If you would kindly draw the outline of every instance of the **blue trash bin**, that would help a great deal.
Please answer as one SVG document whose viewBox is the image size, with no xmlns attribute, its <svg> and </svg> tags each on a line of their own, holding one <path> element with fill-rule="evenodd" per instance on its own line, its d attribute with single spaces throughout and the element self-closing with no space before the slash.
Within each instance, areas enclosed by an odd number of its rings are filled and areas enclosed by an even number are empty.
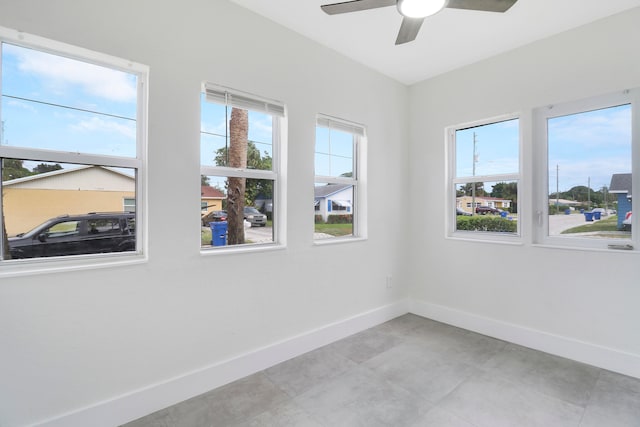
<svg viewBox="0 0 640 427">
<path fill-rule="evenodd" d="M 585 217 L 585 221 L 589 222 L 593 221 L 593 212 L 584 212 Z"/>
<path fill-rule="evenodd" d="M 503 210 L 500 214 L 500 215 L 502 218 L 506 218 L 508 214 L 508 212 L 504 211 Z"/>
<path fill-rule="evenodd" d="M 580 213 L 583 214 L 585 213 L 585 209 L 580 209 Z"/>
<path fill-rule="evenodd" d="M 567 209 L 564 211 L 565 215 L 569 215 L 571 214 L 571 210 L 569 209 Z"/>
<path fill-rule="evenodd" d="M 212 232 L 212 243 L 211 241 L 212 246 L 226 246 L 226 237 L 228 225 L 227 221 L 220 221 L 218 222 L 211 222 L 210 225 Z"/>
<path fill-rule="evenodd" d="M 594 218 L 596 220 L 600 220 L 601 218 L 601 212 L 597 211 L 598 212 L 593 212 Z"/>
</svg>

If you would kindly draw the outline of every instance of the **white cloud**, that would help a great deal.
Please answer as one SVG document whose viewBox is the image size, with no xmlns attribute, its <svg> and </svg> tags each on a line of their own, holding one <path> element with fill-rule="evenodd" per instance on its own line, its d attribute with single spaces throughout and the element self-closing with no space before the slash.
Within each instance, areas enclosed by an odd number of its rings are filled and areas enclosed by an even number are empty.
<svg viewBox="0 0 640 427">
<path fill-rule="evenodd" d="M 135 100 L 137 94 L 134 75 L 101 66 L 29 49 L 9 45 L 5 45 L 5 53 L 13 55 L 18 59 L 18 68 L 25 73 L 31 73 L 46 79 L 58 89 L 63 92 L 66 86 L 71 85 L 80 86 L 85 93 L 113 101 L 124 102 L 130 102 Z"/>
<path fill-rule="evenodd" d="M 136 139 L 136 129 L 133 123 L 129 125 L 117 123 L 116 122 L 96 117 L 92 117 L 91 119 L 79 122 L 71 126 L 72 129 L 78 131 L 98 132 L 113 133 L 117 133 L 129 139 Z"/>
</svg>

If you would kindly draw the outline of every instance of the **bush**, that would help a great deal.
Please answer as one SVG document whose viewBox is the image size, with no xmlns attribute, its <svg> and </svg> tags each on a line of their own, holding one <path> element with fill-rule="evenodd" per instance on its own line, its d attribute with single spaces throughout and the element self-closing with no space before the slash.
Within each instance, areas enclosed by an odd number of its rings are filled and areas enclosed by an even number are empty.
<svg viewBox="0 0 640 427">
<path fill-rule="evenodd" d="M 314 217 L 314 223 L 317 224 L 323 224 L 324 222 L 322 215 L 316 214 Z"/>
<path fill-rule="evenodd" d="M 554 205 L 550 205 L 549 208 L 549 215 L 560 214 L 564 214 L 564 213 L 566 209 L 570 209 L 570 207 L 566 205 L 557 205 L 559 206 Z"/>
<path fill-rule="evenodd" d="M 332 215 L 328 216 L 327 224 L 343 224 L 352 223 L 353 219 L 351 214 L 348 214 L 344 215 Z"/>
<path fill-rule="evenodd" d="M 515 233 L 517 230 L 517 221 L 507 219 L 507 218 L 493 216 L 483 215 L 481 216 L 457 216 L 457 230 L 470 231 L 502 232 Z"/>
</svg>

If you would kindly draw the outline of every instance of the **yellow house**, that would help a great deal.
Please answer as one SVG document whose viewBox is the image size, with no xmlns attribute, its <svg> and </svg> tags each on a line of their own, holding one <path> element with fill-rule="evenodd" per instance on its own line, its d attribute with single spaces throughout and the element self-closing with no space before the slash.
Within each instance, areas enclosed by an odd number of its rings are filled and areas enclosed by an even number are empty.
<svg viewBox="0 0 640 427">
<path fill-rule="evenodd" d="M 475 196 L 475 206 L 486 206 L 498 209 L 506 210 L 510 209 L 512 202 L 511 200 L 485 196 Z M 466 212 L 471 213 L 473 209 L 472 208 L 472 200 L 473 200 L 471 196 L 461 196 L 456 199 L 456 207 L 461 209 Z"/>
<path fill-rule="evenodd" d="M 135 211 L 135 177 L 113 169 L 99 166 L 82 166 L 74 169 L 64 169 L 7 181 L 3 183 L 2 204 L 7 234 L 11 236 L 28 231 L 50 218 L 66 214 L 79 214 L 93 212 Z"/>
<path fill-rule="evenodd" d="M 222 210 L 222 200 L 227 199 L 223 192 L 218 189 L 217 188 L 205 185 L 201 185 L 201 214 L 204 215 L 210 212 L 218 210 Z"/>
</svg>

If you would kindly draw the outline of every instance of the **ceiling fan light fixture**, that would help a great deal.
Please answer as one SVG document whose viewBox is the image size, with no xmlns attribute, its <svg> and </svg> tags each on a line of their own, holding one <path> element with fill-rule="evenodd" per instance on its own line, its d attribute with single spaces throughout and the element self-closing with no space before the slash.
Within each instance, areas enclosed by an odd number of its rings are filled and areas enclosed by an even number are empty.
<svg viewBox="0 0 640 427">
<path fill-rule="evenodd" d="M 449 0 L 397 0 L 397 8 L 400 14 L 408 18 L 424 18 L 436 14 L 446 6 Z"/>
</svg>

